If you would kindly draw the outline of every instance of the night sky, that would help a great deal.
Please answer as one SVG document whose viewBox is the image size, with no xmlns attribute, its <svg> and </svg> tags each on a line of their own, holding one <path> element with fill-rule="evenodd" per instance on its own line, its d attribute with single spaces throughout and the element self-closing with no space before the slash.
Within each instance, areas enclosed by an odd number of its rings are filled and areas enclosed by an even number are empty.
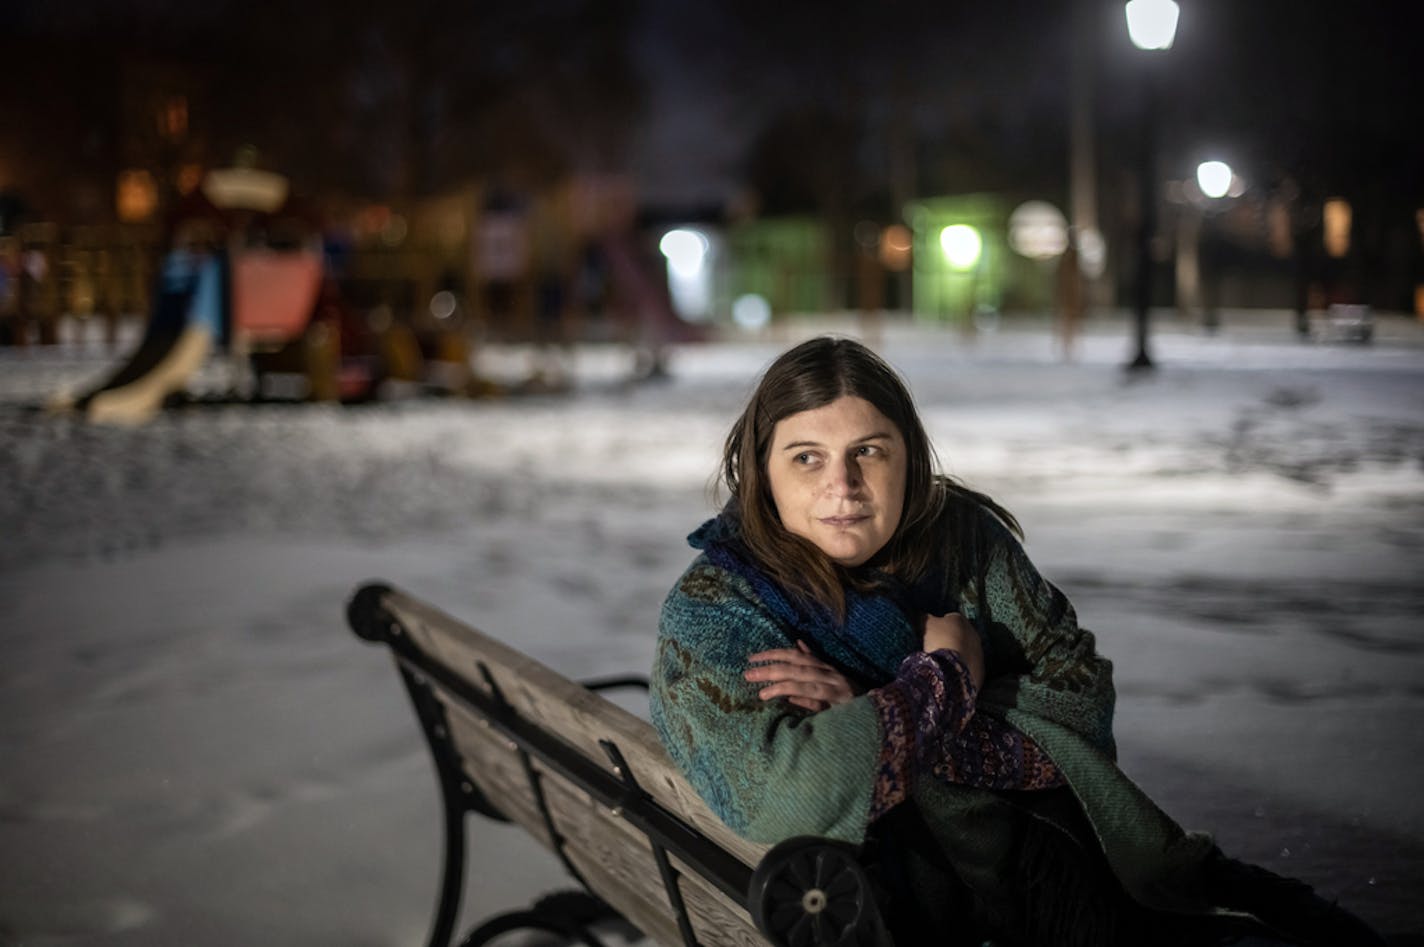
<svg viewBox="0 0 1424 947">
<path fill-rule="evenodd" d="M 11 69 L 35 81 L 5 83 L 0 102 L 13 120 L 0 133 L 0 188 L 40 189 L 47 178 L 126 161 L 119 77 L 136 62 L 174 64 L 201 77 L 207 111 L 193 119 L 214 154 L 250 141 L 307 190 L 331 185 L 362 196 L 436 191 L 455 180 L 527 161 L 541 169 L 634 170 L 648 199 L 669 204 L 727 200 L 744 186 L 759 157 L 770 188 L 777 188 L 776 151 L 798 142 L 807 161 L 866 200 L 886 188 L 900 143 L 911 140 L 918 191 L 1065 187 L 1070 60 L 1075 43 L 1090 52 L 1100 159 L 1109 171 L 1133 139 L 1144 56 L 1129 45 L 1119 2 L 1089 0 L 1075 35 L 1069 4 L 1056 0 L 1002 0 L 993 4 L 801 2 L 670 3 L 651 0 L 537 0 L 506 6 L 436 2 L 271 4 L 19 0 L 8 5 L 2 49 Z M 1288 175 L 1321 192 L 1371 188 L 1405 204 L 1423 201 L 1424 131 L 1417 103 L 1424 100 L 1424 5 L 1407 2 L 1335 3 L 1274 0 L 1184 0 L 1176 46 L 1151 66 L 1162 70 L 1163 146 L 1169 154 L 1226 156 L 1248 179 L 1273 185 Z"/>
</svg>

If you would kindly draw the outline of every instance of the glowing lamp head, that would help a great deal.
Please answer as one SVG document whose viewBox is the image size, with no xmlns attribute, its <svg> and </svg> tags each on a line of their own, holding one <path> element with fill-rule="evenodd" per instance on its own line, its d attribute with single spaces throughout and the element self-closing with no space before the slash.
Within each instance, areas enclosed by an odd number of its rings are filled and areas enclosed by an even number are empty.
<svg viewBox="0 0 1424 947">
<path fill-rule="evenodd" d="M 1128 0 L 1125 10 L 1130 38 L 1135 46 L 1144 50 L 1167 50 L 1172 47 L 1177 27 L 1179 12 L 1178 4 L 1172 0 Z"/>
<path fill-rule="evenodd" d="M 1233 172 L 1229 165 L 1221 161 L 1213 160 L 1200 163 L 1196 171 L 1196 181 L 1202 193 L 1208 198 L 1217 199 L 1224 197 L 1230 192 L 1233 180 Z"/>
<path fill-rule="evenodd" d="M 659 244 L 659 249 L 668 262 L 669 269 L 676 275 L 688 278 L 695 277 L 701 270 L 710 245 L 707 237 L 699 231 L 688 229 L 674 229 L 664 235 Z"/>
</svg>

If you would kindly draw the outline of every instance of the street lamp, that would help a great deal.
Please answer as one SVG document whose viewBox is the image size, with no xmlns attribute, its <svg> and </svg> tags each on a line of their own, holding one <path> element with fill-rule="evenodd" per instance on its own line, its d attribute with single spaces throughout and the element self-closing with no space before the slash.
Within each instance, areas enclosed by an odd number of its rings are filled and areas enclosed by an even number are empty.
<svg viewBox="0 0 1424 947">
<path fill-rule="evenodd" d="M 966 224 L 956 224 L 943 228 L 940 234 L 941 248 L 950 267 L 957 271 L 968 271 L 975 267 L 982 255 L 983 245 L 982 237 L 975 228 Z"/>
<path fill-rule="evenodd" d="M 1128 0 L 1125 10 L 1130 38 L 1140 50 L 1169 50 L 1174 41 L 1179 13 L 1178 4 L 1170 0 Z"/>
<path fill-rule="evenodd" d="M 1205 197 L 1215 200 L 1225 197 L 1230 191 L 1234 175 L 1230 165 L 1218 160 L 1201 161 L 1196 170 L 1196 180 L 1199 188 Z"/>
<path fill-rule="evenodd" d="M 960 281 L 954 274 L 967 274 L 966 303 L 963 331 L 971 335 L 975 330 L 974 319 L 977 301 L 980 263 L 984 252 L 983 238 L 976 228 L 967 224 L 956 224 L 944 227 L 940 233 L 940 244 L 948 269 L 946 291 L 948 295 Z"/>
<path fill-rule="evenodd" d="M 1139 181 L 1139 225 L 1137 237 L 1137 267 L 1135 297 L 1136 355 L 1129 365 L 1129 369 L 1151 369 L 1153 365 L 1147 346 L 1152 273 L 1151 242 L 1156 226 L 1156 206 L 1157 198 L 1155 160 L 1158 99 L 1158 71 L 1155 63 L 1144 63 L 1144 113 L 1140 124 Z M 1143 51 L 1164 51 L 1170 49 L 1175 38 L 1179 9 L 1175 0 L 1128 0 L 1125 9 L 1129 34 L 1134 46 Z"/>
<path fill-rule="evenodd" d="M 1192 201 L 1192 207 L 1184 212 L 1193 223 L 1192 252 L 1196 260 L 1203 326 L 1207 332 L 1215 332 L 1220 326 L 1216 296 L 1220 249 L 1217 243 L 1218 235 L 1211 232 L 1210 221 L 1220 208 L 1220 202 L 1229 196 L 1239 196 L 1242 192 L 1239 181 L 1230 165 L 1225 162 L 1213 159 L 1200 162 L 1195 170 L 1195 180 L 1201 199 Z"/>
</svg>

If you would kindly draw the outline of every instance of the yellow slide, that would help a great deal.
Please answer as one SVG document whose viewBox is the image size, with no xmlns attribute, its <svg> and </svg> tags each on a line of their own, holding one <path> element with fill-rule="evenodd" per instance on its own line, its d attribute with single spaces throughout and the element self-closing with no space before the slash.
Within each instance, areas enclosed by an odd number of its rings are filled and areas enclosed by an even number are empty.
<svg viewBox="0 0 1424 947">
<path fill-rule="evenodd" d="M 181 390 L 194 373 L 200 369 L 212 348 L 212 332 L 206 324 L 190 323 L 182 331 L 170 349 L 154 367 L 137 379 L 125 385 L 101 391 L 93 395 L 87 406 L 88 419 L 95 422 L 129 426 L 145 423 L 158 411 L 169 394 Z"/>
</svg>

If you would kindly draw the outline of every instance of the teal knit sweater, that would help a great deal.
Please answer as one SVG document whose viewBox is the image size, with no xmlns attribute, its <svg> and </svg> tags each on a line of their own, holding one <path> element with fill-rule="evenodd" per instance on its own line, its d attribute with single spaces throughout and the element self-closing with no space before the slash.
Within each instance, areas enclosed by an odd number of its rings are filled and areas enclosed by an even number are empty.
<svg viewBox="0 0 1424 947">
<path fill-rule="evenodd" d="M 762 701 L 743 675 L 750 653 L 792 646 L 803 633 L 767 604 L 747 578 L 715 564 L 704 553 L 681 576 L 663 606 L 652 681 L 651 717 L 670 755 L 710 806 L 735 832 L 762 843 L 807 834 L 860 843 L 869 829 L 877 769 L 886 735 L 869 694 L 812 715 L 783 701 Z M 1213 846 L 1206 836 L 1185 833 L 1117 768 L 1111 728 L 1114 701 L 1111 668 L 1061 592 L 1041 577 L 1013 536 L 986 510 L 978 507 L 970 516 L 980 542 L 953 554 L 974 559 L 952 604 L 981 631 L 989 658 L 989 677 L 977 701 L 977 713 L 993 715 L 1029 736 L 1050 756 L 1076 797 L 1113 872 L 1136 901 L 1157 908 L 1186 911 L 1208 910 L 1195 893 L 1194 871 Z M 1006 795 L 937 780 L 927 769 L 916 776 L 911 794 L 936 842 L 962 879 L 989 903 L 1010 875 L 1023 818 L 1040 818 Z"/>
</svg>

